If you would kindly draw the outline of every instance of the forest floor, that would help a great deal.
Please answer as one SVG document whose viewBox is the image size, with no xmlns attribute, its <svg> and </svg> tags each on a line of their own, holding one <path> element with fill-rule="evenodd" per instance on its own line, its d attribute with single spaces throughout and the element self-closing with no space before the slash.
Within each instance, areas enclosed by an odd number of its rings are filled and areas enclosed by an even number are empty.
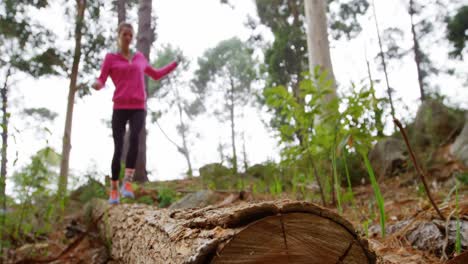
<svg viewBox="0 0 468 264">
<path fill-rule="evenodd" d="M 374 193 L 370 184 L 353 187 L 354 203 L 350 201 L 343 202 L 343 210 L 340 214 L 354 225 L 355 229 L 364 237 L 368 239 L 370 248 L 376 252 L 379 263 L 417 264 L 422 263 L 445 263 L 454 257 L 454 250 L 457 197 L 462 227 L 461 237 L 465 252 L 468 239 L 468 185 L 461 183 L 456 197 L 454 177 L 450 176 L 455 171 L 460 171 L 460 164 L 448 161 L 429 169 L 440 177 L 429 179 L 431 192 L 443 215 L 451 221 L 443 221 L 432 207 L 423 189 L 418 175 L 414 172 L 408 172 L 398 176 L 379 180 L 379 184 L 385 202 L 386 222 L 386 236 L 382 238 L 377 207 L 374 203 Z M 56 224 L 55 231 L 45 238 L 31 238 L 31 243 L 22 246 L 10 251 L 7 263 L 46 263 L 34 261 L 40 259 L 48 259 L 50 263 L 113 263 L 107 251 L 108 245 L 101 241 L 94 225 L 88 219 L 82 203 L 71 200 L 67 209 L 67 214 L 61 222 Z M 218 206 L 249 202 L 284 199 L 298 199 L 291 193 L 283 193 L 279 195 L 264 193 L 241 192 L 214 190 L 215 196 L 209 203 Z M 154 186 L 164 185 L 169 187 L 180 196 L 193 192 L 194 186 L 200 186 L 200 179 L 196 177 L 191 179 L 156 182 L 151 182 L 139 187 L 135 192 L 136 198 L 148 196 L 158 200 L 158 193 Z M 339 213 L 335 206 L 326 206 L 331 210 Z M 320 200 L 312 201 L 320 205 Z M 468 263 L 463 261 L 453 263 Z M 33 250 L 35 255 L 31 257 Z"/>
</svg>

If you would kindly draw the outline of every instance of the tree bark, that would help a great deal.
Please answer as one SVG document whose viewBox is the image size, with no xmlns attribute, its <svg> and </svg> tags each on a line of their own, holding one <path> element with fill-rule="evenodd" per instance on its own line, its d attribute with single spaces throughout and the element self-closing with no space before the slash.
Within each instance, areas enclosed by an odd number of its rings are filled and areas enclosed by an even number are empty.
<svg viewBox="0 0 468 264">
<path fill-rule="evenodd" d="M 238 170 L 237 163 L 236 144 L 235 137 L 235 100 L 234 95 L 235 89 L 234 82 L 231 77 L 230 81 L 231 89 L 230 88 L 229 101 L 230 118 L 231 128 L 231 133 L 232 153 L 232 160 L 233 170 L 234 174 L 237 174 Z"/>
<path fill-rule="evenodd" d="M 76 3 L 77 7 L 77 11 L 75 29 L 75 46 L 73 62 L 69 87 L 69 91 L 65 125 L 64 132 L 62 150 L 62 155 L 57 196 L 59 202 L 63 199 L 66 193 L 69 168 L 69 162 L 71 146 L 71 137 L 74 103 L 76 88 L 79 65 L 81 57 L 81 47 L 82 31 L 84 19 L 84 12 L 86 8 L 86 0 L 77 0 Z"/>
<path fill-rule="evenodd" d="M 118 26 L 121 23 L 126 21 L 126 0 L 116 0 L 116 7 L 118 15 Z"/>
<path fill-rule="evenodd" d="M 139 0 L 138 19 L 137 49 L 144 54 L 149 62 L 150 52 L 151 46 L 155 39 L 155 35 L 152 26 L 151 28 L 152 12 L 152 0 Z M 146 125 L 146 121 L 139 137 L 139 148 L 136 166 L 135 178 L 134 179 L 139 182 L 148 182 L 146 167 L 146 140 L 147 136 Z M 148 77 L 145 77 L 146 94 L 148 94 Z"/>
<path fill-rule="evenodd" d="M 419 42 L 417 38 L 414 21 L 413 22 L 414 11 L 413 4 L 414 4 L 413 0 L 410 0 L 410 5 L 409 10 L 411 21 L 411 28 L 413 39 L 413 43 L 414 57 L 417 69 L 418 79 L 419 86 L 420 90 L 421 101 L 424 102 L 425 98 L 425 93 L 423 83 L 424 85 L 423 78 L 423 73 L 422 75 L 420 64 L 421 66 L 421 54 Z"/>
<path fill-rule="evenodd" d="M 92 217 L 97 219 L 104 214 L 103 220 L 98 223 L 99 232 L 109 243 L 111 257 L 121 263 L 274 263 L 376 263 L 376 255 L 369 250 L 367 242 L 359 237 L 350 223 L 331 211 L 310 203 L 295 201 L 284 201 L 240 204 L 227 207 L 213 207 L 175 210 L 159 209 L 145 205 L 127 204 L 111 207 L 104 200 L 93 200 Z"/>
<path fill-rule="evenodd" d="M 249 166 L 248 163 L 248 159 L 247 155 L 246 146 L 245 134 L 246 133 L 242 132 L 242 138 L 243 144 L 242 148 L 243 162 L 244 168 L 244 172 L 247 172 Z"/>
<path fill-rule="evenodd" d="M 311 76 L 314 76 L 315 69 L 318 65 L 322 71 L 326 71 L 329 79 L 333 80 L 332 93 L 326 96 L 325 100 L 328 102 L 335 98 L 336 98 L 336 86 L 331 59 L 328 35 L 328 29 L 326 11 L 328 1 L 324 0 L 304 0 L 305 4 L 305 11 L 307 26 L 307 39 L 308 51 L 309 65 Z"/>
<path fill-rule="evenodd" d="M 1 151 L 0 188 L 1 208 L 2 211 L 0 223 L 0 237 L 4 237 L 6 215 L 6 185 L 7 163 L 7 158 L 8 136 L 8 124 L 9 118 L 7 110 L 8 96 L 8 81 L 11 74 L 11 68 L 8 68 L 5 78 L 4 84 L 1 90 L 2 106 L 2 143 Z M 0 241 L 0 254 L 3 254 L 4 243 Z M 0 256 L 0 263 L 3 263 L 3 256 Z"/>
<path fill-rule="evenodd" d="M 0 193 L 1 197 L 5 198 L 5 188 L 7 168 L 7 149 L 8 143 L 7 145 L 8 135 L 8 122 L 9 118 L 7 110 L 8 96 L 8 80 L 11 75 L 11 67 L 7 71 L 5 80 L 4 85 L 1 91 L 2 107 L 2 132 L 1 137 L 2 137 L 1 160 L 1 167 L 0 172 L 1 176 L 0 189 Z"/>
<path fill-rule="evenodd" d="M 181 128 L 181 134 L 183 146 L 183 154 L 187 162 L 188 170 L 188 175 L 190 178 L 193 177 L 193 173 L 192 164 L 190 158 L 187 141 L 186 128 L 187 128 L 183 120 L 183 108 L 181 104 L 181 99 L 177 89 L 176 90 L 176 94 L 178 103 L 177 103 L 179 114 L 179 120 Z"/>
</svg>

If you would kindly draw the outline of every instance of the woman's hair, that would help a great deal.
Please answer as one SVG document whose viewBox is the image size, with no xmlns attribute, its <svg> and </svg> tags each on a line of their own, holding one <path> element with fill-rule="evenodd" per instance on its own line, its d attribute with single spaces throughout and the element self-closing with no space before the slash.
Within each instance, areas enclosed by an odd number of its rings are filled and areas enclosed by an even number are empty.
<svg viewBox="0 0 468 264">
<path fill-rule="evenodd" d="M 118 26 L 118 28 L 117 33 L 120 34 L 120 33 L 123 29 L 124 28 L 126 27 L 131 29 L 133 33 L 134 31 L 132 24 L 125 22 L 121 22 Z"/>
</svg>

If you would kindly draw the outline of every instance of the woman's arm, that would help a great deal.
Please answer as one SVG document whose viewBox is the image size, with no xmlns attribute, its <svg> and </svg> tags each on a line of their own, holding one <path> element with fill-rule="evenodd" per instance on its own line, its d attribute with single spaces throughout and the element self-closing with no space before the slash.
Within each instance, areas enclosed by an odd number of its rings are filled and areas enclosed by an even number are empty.
<svg viewBox="0 0 468 264">
<path fill-rule="evenodd" d="M 109 75 L 110 67 L 110 54 L 107 54 L 101 66 L 101 70 L 100 75 L 93 84 L 92 87 L 93 88 L 97 90 L 99 90 L 103 88 L 107 79 Z"/>
<path fill-rule="evenodd" d="M 162 78 L 167 75 L 174 70 L 177 66 L 178 65 L 176 61 L 174 61 L 163 67 L 158 69 L 152 67 L 151 65 L 147 64 L 146 68 L 145 69 L 145 73 L 155 80 L 158 80 Z"/>
</svg>

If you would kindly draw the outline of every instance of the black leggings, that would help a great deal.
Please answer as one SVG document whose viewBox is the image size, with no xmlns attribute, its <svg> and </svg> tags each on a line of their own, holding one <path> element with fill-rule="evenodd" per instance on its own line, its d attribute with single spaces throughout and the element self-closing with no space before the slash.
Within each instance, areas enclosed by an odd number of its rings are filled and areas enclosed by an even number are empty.
<svg viewBox="0 0 468 264">
<path fill-rule="evenodd" d="M 144 125 L 146 117 L 146 110 L 140 109 L 114 109 L 112 117 L 112 128 L 114 143 L 114 153 L 112 163 L 112 180 L 118 180 L 121 168 L 121 164 L 120 161 L 122 156 L 125 131 L 127 121 L 129 121 L 130 126 L 129 149 L 126 158 L 126 168 L 134 169 L 135 167 L 138 152 L 139 142 L 139 135 Z"/>
</svg>

